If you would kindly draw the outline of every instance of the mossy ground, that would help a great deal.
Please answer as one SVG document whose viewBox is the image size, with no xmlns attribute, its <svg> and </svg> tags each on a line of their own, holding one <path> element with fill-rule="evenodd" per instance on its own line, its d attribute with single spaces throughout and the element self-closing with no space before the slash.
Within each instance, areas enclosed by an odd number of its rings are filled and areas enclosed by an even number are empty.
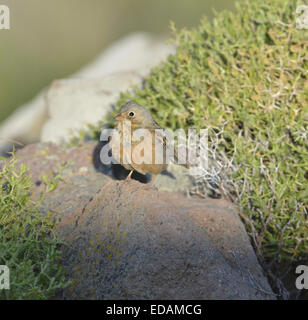
<svg viewBox="0 0 308 320">
<path fill-rule="evenodd" d="M 50 216 L 51 215 L 41 216 L 38 204 L 33 202 L 30 197 L 32 185 L 31 180 L 27 173 L 27 169 L 25 165 L 16 166 L 16 157 L 13 156 L 10 160 L 4 159 L 1 165 L 0 178 L 0 265 L 6 265 L 10 271 L 10 290 L 0 290 L 0 299 L 46 299 L 54 297 L 57 290 L 65 287 L 69 284 L 65 277 L 64 269 L 60 264 L 61 251 L 60 248 L 63 243 L 55 236 L 54 231 L 55 225 Z M 46 193 L 51 188 L 46 180 Z"/>
<path fill-rule="evenodd" d="M 238 2 L 236 13 L 228 12 L 218 13 L 212 23 L 203 18 L 199 27 L 191 30 L 176 30 L 173 24 L 174 41 L 178 48 L 176 54 L 168 57 L 167 61 L 152 70 L 142 88 L 135 88 L 134 93 L 124 93 L 118 101 L 116 111 L 128 100 L 133 100 L 140 104 L 148 107 L 159 124 L 163 127 L 173 129 L 194 127 L 211 129 L 212 134 L 218 136 L 216 150 L 225 154 L 232 163 L 233 170 L 227 173 L 228 178 L 232 183 L 227 186 L 228 191 L 239 204 L 242 217 L 257 253 L 265 269 L 272 280 L 273 287 L 280 296 L 287 296 L 279 282 L 295 271 L 293 267 L 299 264 L 308 264 L 307 182 L 308 156 L 308 127 L 308 30 L 296 28 L 296 8 L 306 2 L 293 0 L 256 0 Z M 92 137 L 99 136 L 99 128 L 92 127 L 86 134 Z"/>
</svg>

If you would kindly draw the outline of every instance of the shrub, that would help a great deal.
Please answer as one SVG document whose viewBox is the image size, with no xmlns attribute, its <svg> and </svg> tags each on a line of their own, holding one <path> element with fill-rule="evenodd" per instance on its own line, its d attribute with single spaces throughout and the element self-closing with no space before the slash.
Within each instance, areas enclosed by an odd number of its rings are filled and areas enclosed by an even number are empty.
<svg viewBox="0 0 308 320">
<path fill-rule="evenodd" d="M 63 288 L 68 284 L 65 278 L 64 269 L 59 264 L 61 252 L 60 247 L 62 243 L 57 239 L 53 232 L 55 225 L 52 221 L 50 215 L 44 216 L 40 215 L 38 205 L 31 200 L 30 195 L 32 184 L 25 165 L 16 166 L 16 159 L 14 156 L 9 160 L 5 160 L 2 165 L 0 173 L 0 265 L 5 265 L 9 267 L 10 271 L 10 290 L 0 290 L 0 299 L 43 299 L 52 298 L 55 294 L 57 289 Z"/>
</svg>

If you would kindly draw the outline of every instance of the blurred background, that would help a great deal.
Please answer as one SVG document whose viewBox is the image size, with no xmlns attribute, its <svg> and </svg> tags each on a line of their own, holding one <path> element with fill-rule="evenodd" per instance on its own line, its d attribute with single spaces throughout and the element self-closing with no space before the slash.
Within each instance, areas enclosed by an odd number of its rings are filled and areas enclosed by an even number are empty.
<svg viewBox="0 0 308 320">
<path fill-rule="evenodd" d="M 31 98 L 54 79 L 66 77 L 91 61 L 109 45 L 114 41 L 134 31 L 146 31 L 160 35 L 168 36 L 170 21 L 174 21 L 177 28 L 197 26 L 201 17 L 205 15 L 211 18 L 214 10 L 232 9 L 234 5 L 234 0 L 91 0 L 87 1 L 81 0 L 0 0 L 0 5 L 8 5 L 10 9 L 11 30 L 0 30 L 0 123 L 19 106 Z"/>
</svg>

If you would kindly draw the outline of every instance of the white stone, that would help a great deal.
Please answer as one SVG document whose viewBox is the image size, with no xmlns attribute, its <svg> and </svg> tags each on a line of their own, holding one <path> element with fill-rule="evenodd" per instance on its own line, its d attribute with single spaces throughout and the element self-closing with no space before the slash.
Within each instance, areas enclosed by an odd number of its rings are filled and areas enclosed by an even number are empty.
<svg viewBox="0 0 308 320">
<path fill-rule="evenodd" d="M 47 94 L 46 98 L 48 113 L 50 118 L 45 124 L 42 130 L 41 139 L 42 142 L 51 142 L 58 143 L 62 141 L 67 141 L 77 132 L 81 129 L 87 129 L 87 124 L 96 124 L 105 118 L 111 109 L 113 104 L 118 98 L 121 91 L 126 91 L 133 85 L 141 83 L 142 77 L 136 73 L 130 72 L 125 72 L 121 73 L 116 73 L 106 76 L 101 79 L 71 79 L 54 81 Z"/>
<path fill-rule="evenodd" d="M 26 144 L 36 142 L 39 138 L 41 133 L 42 125 L 46 122 L 47 116 L 47 110 L 45 106 L 44 96 L 45 90 L 44 90 L 39 94 L 31 101 L 23 105 L 19 108 L 1 124 L 0 129 L 0 154 L 7 151 L 11 148 L 12 144 L 24 143 Z"/>
</svg>

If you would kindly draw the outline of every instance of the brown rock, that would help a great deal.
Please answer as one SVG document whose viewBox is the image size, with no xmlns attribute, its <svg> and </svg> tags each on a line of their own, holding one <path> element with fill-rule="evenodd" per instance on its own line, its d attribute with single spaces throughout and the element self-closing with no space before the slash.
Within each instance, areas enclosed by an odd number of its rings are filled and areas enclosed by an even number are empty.
<svg viewBox="0 0 308 320">
<path fill-rule="evenodd" d="M 129 182 L 117 181 L 95 170 L 91 158 L 95 147 L 93 143 L 89 143 L 79 148 L 66 149 L 50 144 L 42 144 L 29 146 L 18 152 L 19 159 L 30 167 L 34 182 L 40 179 L 41 174 L 48 171 L 56 175 L 60 164 L 63 180 L 53 192 L 48 193 L 42 207 L 43 212 L 51 211 L 59 220 L 57 234 L 70 245 L 64 251 L 63 262 L 73 283 L 57 298 L 76 299 L 271 299 L 275 298 L 258 262 L 245 230 L 232 203 L 225 200 L 190 198 L 174 193 L 160 192 L 153 188 L 134 180 Z M 34 196 L 38 195 L 43 186 L 39 184 L 34 191 Z"/>
</svg>

